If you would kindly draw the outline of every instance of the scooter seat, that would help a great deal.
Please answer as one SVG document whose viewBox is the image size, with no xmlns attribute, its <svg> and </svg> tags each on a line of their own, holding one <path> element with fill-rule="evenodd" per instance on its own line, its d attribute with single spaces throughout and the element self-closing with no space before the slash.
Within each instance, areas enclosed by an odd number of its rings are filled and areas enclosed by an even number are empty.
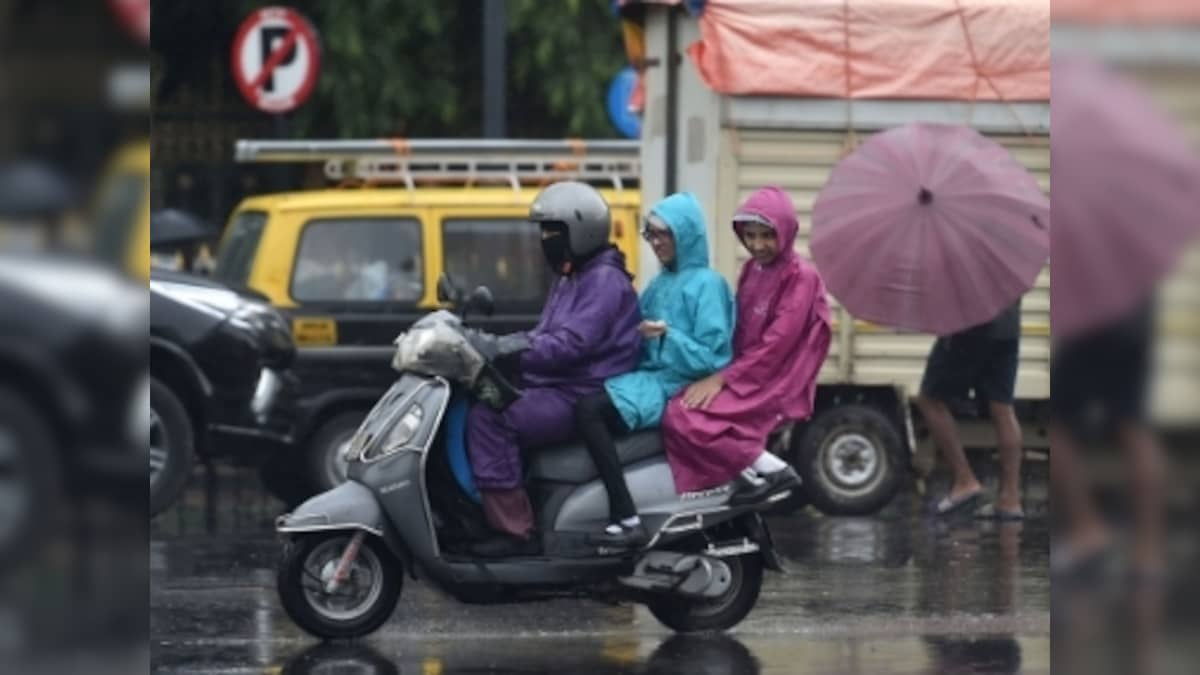
<svg viewBox="0 0 1200 675">
<path fill-rule="evenodd" d="M 529 459 L 529 479 L 575 484 L 585 483 L 598 478 L 599 474 L 588 450 L 580 441 L 531 451 Z M 664 453 L 660 430 L 654 429 L 634 433 L 616 440 L 617 453 L 623 466 Z"/>
</svg>

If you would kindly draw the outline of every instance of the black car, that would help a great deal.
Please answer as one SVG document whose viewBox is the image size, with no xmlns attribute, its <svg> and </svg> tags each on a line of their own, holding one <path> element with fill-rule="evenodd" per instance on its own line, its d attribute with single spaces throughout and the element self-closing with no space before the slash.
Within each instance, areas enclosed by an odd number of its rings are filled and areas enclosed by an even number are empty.
<svg viewBox="0 0 1200 675">
<path fill-rule="evenodd" d="M 0 561 L 24 557 L 54 524 L 63 496 L 102 495 L 137 511 L 144 510 L 146 412 L 151 382 L 146 360 L 145 329 L 148 313 L 145 288 L 91 262 L 41 255 L 0 253 L 0 504 Z"/>
<path fill-rule="evenodd" d="M 238 464 L 257 464 L 291 443 L 296 414 L 293 402 L 298 383 L 289 370 L 296 353 L 289 326 L 278 312 L 260 299 L 200 277 L 161 270 L 152 270 L 150 282 L 150 512 L 155 515 L 170 505 L 184 488 L 196 457 L 226 456 Z"/>
</svg>

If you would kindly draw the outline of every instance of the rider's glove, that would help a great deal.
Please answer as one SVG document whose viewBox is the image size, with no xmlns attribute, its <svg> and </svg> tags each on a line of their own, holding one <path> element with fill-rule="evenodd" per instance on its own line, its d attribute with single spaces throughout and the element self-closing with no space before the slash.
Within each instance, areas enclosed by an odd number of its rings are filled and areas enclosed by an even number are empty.
<svg viewBox="0 0 1200 675">
<path fill-rule="evenodd" d="M 497 344 L 498 356 L 501 357 L 513 356 L 530 348 L 530 341 L 527 333 L 519 332 L 497 337 Z"/>
</svg>

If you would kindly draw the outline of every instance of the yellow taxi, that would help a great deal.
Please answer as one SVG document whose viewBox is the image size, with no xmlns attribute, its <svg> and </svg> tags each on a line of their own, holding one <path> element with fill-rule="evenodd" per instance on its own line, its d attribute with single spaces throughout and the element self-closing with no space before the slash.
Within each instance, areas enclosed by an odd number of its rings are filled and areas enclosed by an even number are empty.
<svg viewBox="0 0 1200 675">
<path fill-rule="evenodd" d="M 305 426 L 297 434 L 306 455 L 301 478 L 313 489 L 326 489 L 341 482 L 345 471 L 339 454 L 370 407 L 393 380 L 389 364 L 393 339 L 421 315 L 440 306 L 436 282 L 444 272 L 460 290 L 488 285 L 497 301 L 495 315 L 471 319 L 479 328 L 500 333 L 530 328 L 536 321 L 553 279 L 542 255 L 539 227 L 527 219 L 530 205 L 543 186 L 556 179 L 581 179 L 597 185 L 614 216 L 611 241 L 624 253 L 631 274 L 637 270 L 640 195 L 637 185 L 637 145 L 625 142 L 381 141 L 239 141 L 237 156 L 242 161 L 269 162 L 319 161 L 325 163 L 325 175 L 339 187 L 255 196 L 243 200 L 232 213 L 215 260 L 214 280 L 260 293 L 289 317 L 298 349 L 296 371 L 302 382 Z"/>
</svg>

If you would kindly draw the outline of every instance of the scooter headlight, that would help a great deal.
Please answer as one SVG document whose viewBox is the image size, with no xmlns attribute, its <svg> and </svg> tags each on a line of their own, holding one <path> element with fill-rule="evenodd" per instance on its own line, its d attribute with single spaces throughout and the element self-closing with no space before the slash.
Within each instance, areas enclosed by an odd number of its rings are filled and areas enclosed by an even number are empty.
<svg viewBox="0 0 1200 675">
<path fill-rule="evenodd" d="M 412 441 L 420 427 L 423 420 L 424 414 L 422 407 L 415 403 L 408 408 L 397 422 L 389 429 L 381 442 L 372 443 L 367 439 L 368 447 L 362 458 L 367 461 L 384 457 L 397 451 Z"/>
</svg>

